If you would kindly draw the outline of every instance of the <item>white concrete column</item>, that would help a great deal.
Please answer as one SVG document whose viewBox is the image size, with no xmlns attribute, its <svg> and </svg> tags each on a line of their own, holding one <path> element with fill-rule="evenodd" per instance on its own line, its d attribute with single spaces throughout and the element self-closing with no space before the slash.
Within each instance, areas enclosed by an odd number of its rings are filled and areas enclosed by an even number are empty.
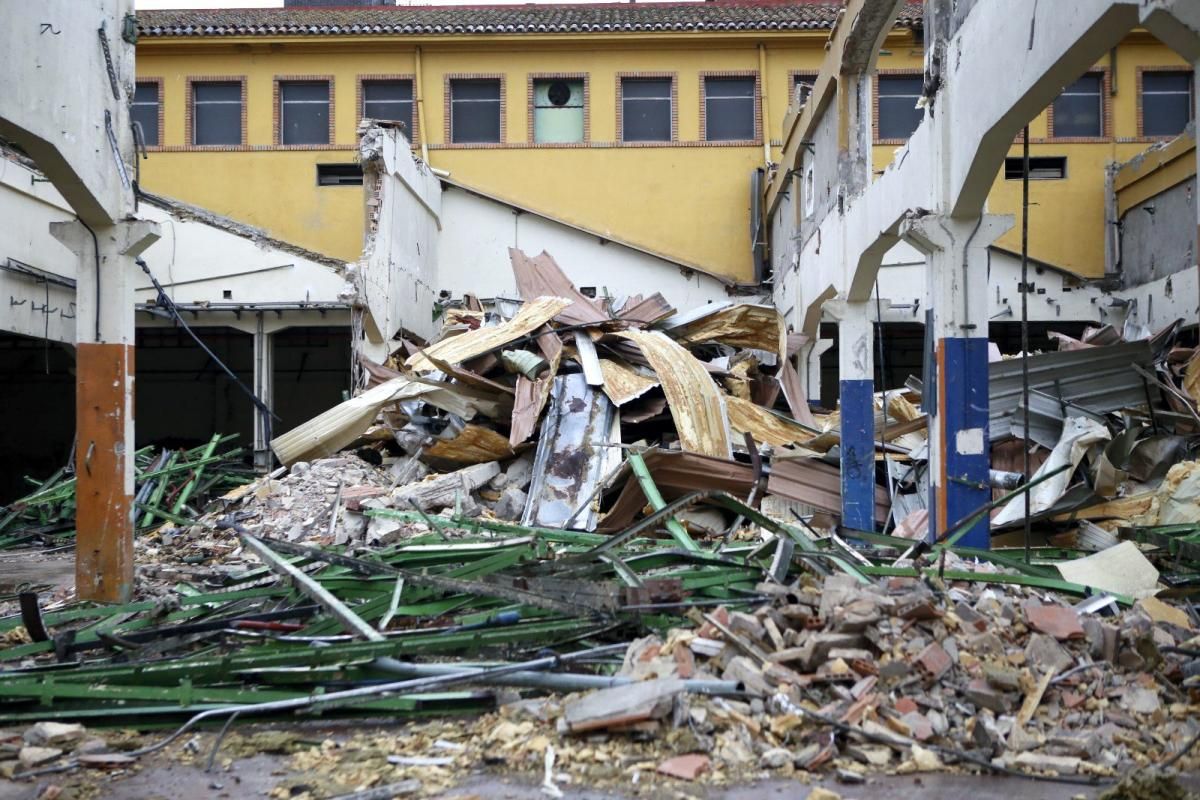
<svg viewBox="0 0 1200 800">
<path fill-rule="evenodd" d="M 927 293 L 932 310 L 934 375 L 926 382 L 923 404 L 929 416 L 931 481 L 930 536 L 940 536 L 973 514 L 989 501 L 990 445 L 988 427 L 988 247 L 1014 224 L 1011 216 L 985 215 L 971 220 L 932 215 L 907 220 L 901 234 L 927 256 Z M 985 548 L 989 545 L 989 530 L 986 518 L 971 528 L 959 542 L 964 545 Z"/>
<path fill-rule="evenodd" d="M 134 290 L 140 271 L 133 260 L 159 237 L 157 224 L 146 221 L 128 221 L 91 231 L 79 221 L 51 223 L 51 234 L 78 256 L 76 331 L 76 497 L 76 592 L 78 599 L 102 602 L 126 602 L 133 590 L 134 400 Z"/>
<path fill-rule="evenodd" d="M 825 302 L 824 311 L 838 321 L 839 384 L 842 520 L 844 527 L 874 532 L 875 463 L 874 412 L 874 303 L 834 300 Z"/>
<path fill-rule="evenodd" d="M 263 312 L 258 312 L 253 339 L 253 392 L 268 408 L 273 410 L 273 337 L 271 332 L 265 328 Z M 273 421 L 270 415 L 258 408 L 254 408 L 254 464 L 257 471 L 269 472 L 273 465 L 273 457 L 269 442 L 273 436 Z"/>
</svg>

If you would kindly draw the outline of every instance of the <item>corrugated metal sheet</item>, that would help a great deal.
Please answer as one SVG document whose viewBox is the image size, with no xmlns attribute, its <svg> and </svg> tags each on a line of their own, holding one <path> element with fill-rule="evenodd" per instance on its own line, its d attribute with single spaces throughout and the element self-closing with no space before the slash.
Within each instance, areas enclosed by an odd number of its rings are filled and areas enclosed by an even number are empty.
<svg viewBox="0 0 1200 800">
<path fill-rule="evenodd" d="M 1106 347 L 1048 353 L 1033 356 L 1029 358 L 1030 388 L 1077 405 L 1091 412 L 1103 414 L 1125 407 L 1145 405 L 1147 396 L 1143 380 L 1130 365 L 1134 364 L 1150 369 L 1153 359 L 1151 347 L 1145 340 Z M 990 437 L 993 442 L 1011 436 L 1011 416 L 1017 409 L 1022 393 L 1022 359 L 1009 359 L 990 363 L 989 368 L 989 417 Z"/>
</svg>

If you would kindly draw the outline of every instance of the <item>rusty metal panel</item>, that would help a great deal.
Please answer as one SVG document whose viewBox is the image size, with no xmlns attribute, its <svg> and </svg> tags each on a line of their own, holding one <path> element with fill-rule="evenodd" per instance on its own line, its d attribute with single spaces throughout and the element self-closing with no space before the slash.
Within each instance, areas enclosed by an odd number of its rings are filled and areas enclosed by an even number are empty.
<svg viewBox="0 0 1200 800">
<path fill-rule="evenodd" d="M 838 468 L 812 458 L 796 459 L 777 459 L 773 462 L 767 488 L 768 493 L 804 503 L 815 508 L 835 514 L 841 514 L 841 493 L 840 474 Z M 886 520 L 890 507 L 890 499 L 885 488 L 875 485 L 875 519 L 881 523 Z"/>
<path fill-rule="evenodd" d="M 522 521 L 523 525 L 558 528 L 563 526 L 575 511 L 592 495 L 602 477 L 614 428 L 615 407 L 603 392 L 588 385 L 582 373 L 555 377 L 547 410 L 541 429 L 535 456 L 534 475 Z M 571 527 L 586 530 L 595 529 L 596 509 L 588 508 L 573 521 Z"/>
</svg>

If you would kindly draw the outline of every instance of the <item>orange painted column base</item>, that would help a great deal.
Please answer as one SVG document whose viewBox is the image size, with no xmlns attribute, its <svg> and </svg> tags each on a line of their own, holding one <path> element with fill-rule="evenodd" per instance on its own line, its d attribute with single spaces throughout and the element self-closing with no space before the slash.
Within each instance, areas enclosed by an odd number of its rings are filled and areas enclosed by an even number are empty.
<svg viewBox="0 0 1200 800">
<path fill-rule="evenodd" d="M 134 346 L 127 344 L 79 343 L 77 347 L 76 544 L 76 594 L 79 599 L 100 602 L 127 602 L 132 594 L 134 573 L 133 522 L 133 483 L 129 432 L 133 424 L 133 404 Z"/>
</svg>

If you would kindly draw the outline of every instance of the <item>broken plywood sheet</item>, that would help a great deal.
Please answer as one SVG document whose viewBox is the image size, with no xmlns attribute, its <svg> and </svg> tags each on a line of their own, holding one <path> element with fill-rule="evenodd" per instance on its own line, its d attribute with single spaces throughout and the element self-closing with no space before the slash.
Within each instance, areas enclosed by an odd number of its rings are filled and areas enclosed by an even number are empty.
<svg viewBox="0 0 1200 800">
<path fill-rule="evenodd" d="M 424 451 L 427 456 L 460 464 L 474 464 L 509 459 L 515 455 L 507 438 L 490 428 L 472 424 L 467 424 L 456 438 L 448 440 L 437 440 Z"/>
<path fill-rule="evenodd" d="M 625 363 L 611 359 L 601 359 L 599 363 L 603 377 L 603 390 L 614 405 L 621 406 L 639 397 L 652 388 L 659 385 L 658 381 L 642 375 Z"/>
<path fill-rule="evenodd" d="M 684 344 L 692 344 L 704 342 L 716 342 L 736 347 L 757 349 L 777 354 L 782 358 L 786 358 L 787 344 L 787 331 L 782 315 L 774 306 L 746 304 L 737 304 L 714 312 L 670 330 L 671 335 Z"/>
<path fill-rule="evenodd" d="M 1140 599 L 1155 594 L 1158 588 L 1159 573 L 1133 542 L 1127 541 L 1085 557 L 1057 563 L 1056 567 L 1065 580 L 1104 591 Z"/>
<path fill-rule="evenodd" d="M 572 374 L 555 377 L 548 407 L 541 427 L 534 464 L 534 473 L 522 521 L 527 526 L 560 528 L 594 491 L 609 461 L 607 452 L 614 432 L 613 420 L 615 408 L 602 391 L 588 385 L 584 375 Z M 570 527 L 585 530 L 595 528 L 596 510 L 590 507 L 575 518 Z"/>
<path fill-rule="evenodd" d="M 510 258 L 519 293 L 524 300 L 544 296 L 555 296 L 569 299 L 568 305 L 556 312 L 555 319 L 564 325 L 593 324 L 611 322 L 611 318 L 591 299 L 580 292 L 548 253 L 544 251 L 536 257 L 531 258 L 518 248 L 509 248 Z"/>
<path fill-rule="evenodd" d="M 723 458 L 732 457 L 731 437 L 724 397 L 704 366 L 683 347 L 660 332 L 630 331 L 616 334 L 635 343 L 646 357 L 659 379 L 667 399 L 682 447 L 688 451 Z"/>
<path fill-rule="evenodd" d="M 730 396 L 726 400 L 731 428 L 740 433 L 749 433 L 756 442 L 769 444 L 775 446 L 786 446 L 803 442 L 813 438 L 815 433 L 794 421 L 738 397 Z"/>
<path fill-rule="evenodd" d="M 295 462 L 331 456 L 350 444 L 370 426 L 383 406 L 391 402 L 415 398 L 433 391 L 436 387 L 416 383 L 403 378 L 394 378 L 345 401 L 271 441 L 271 447 L 282 464 L 289 466 Z"/>
<path fill-rule="evenodd" d="M 571 300 L 561 297 L 543 296 L 524 304 L 518 314 L 510 320 L 499 325 L 473 330 L 439 342 L 409 358 L 405 363 L 408 368 L 416 370 L 435 370 L 435 365 L 424 353 L 428 353 L 437 359 L 450 364 L 458 364 L 489 352 L 533 332 L 571 304 Z"/>
</svg>

